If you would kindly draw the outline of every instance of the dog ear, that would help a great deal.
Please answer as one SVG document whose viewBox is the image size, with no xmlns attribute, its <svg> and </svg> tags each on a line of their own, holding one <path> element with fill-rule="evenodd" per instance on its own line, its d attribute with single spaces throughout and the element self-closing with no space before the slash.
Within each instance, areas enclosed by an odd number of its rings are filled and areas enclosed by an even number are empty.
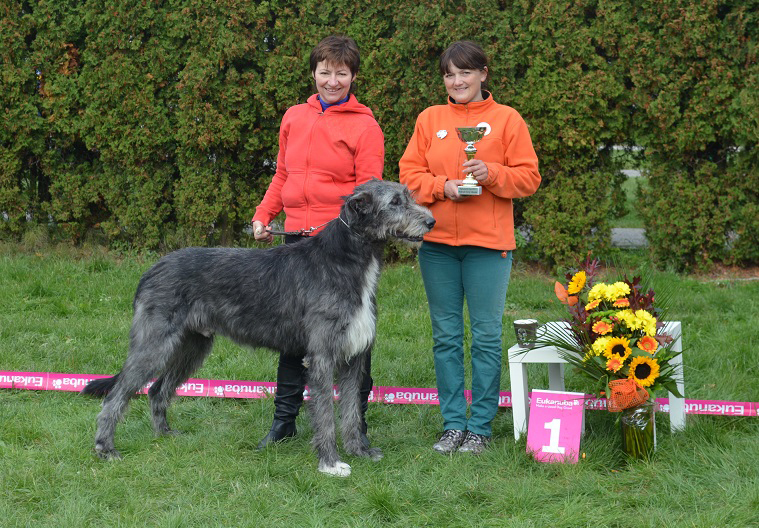
<svg viewBox="0 0 759 528">
<path fill-rule="evenodd" d="M 354 213 L 360 213 L 368 211 L 372 203 L 372 194 L 365 191 L 358 191 L 346 198 L 346 205 L 349 210 Z"/>
</svg>

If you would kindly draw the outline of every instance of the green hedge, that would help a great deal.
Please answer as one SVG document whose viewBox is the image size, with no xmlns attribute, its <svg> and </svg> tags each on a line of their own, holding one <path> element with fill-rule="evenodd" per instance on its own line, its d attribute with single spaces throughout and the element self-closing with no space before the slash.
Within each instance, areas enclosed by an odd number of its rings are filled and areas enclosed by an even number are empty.
<svg viewBox="0 0 759 528">
<path fill-rule="evenodd" d="M 535 196 L 517 203 L 517 221 L 530 227 L 529 254 L 550 264 L 570 263 L 591 249 L 602 254 L 609 250 L 609 219 L 620 207 L 617 191 L 623 178 L 612 145 L 642 145 L 652 188 L 640 201 L 654 258 L 681 268 L 706 266 L 715 261 L 743 264 L 759 261 L 759 238 L 757 133 L 759 114 L 757 47 L 759 1 L 719 2 L 650 1 L 634 4 L 581 0 L 573 3 L 420 0 L 377 3 L 294 1 L 106 0 L 12 1 L 0 10 L 3 126 L 0 138 L 0 235 L 18 238 L 29 225 L 44 224 L 77 241 L 94 232 L 114 246 L 167 248 L 190 244 L 234 244 L 273 175 L 279 121 L 286 108 L 303 100 L 314 91 L 306 60 L 313 45 L 331 32 L 354 36 L 363 54 L 358 84 L 359 99 L 373 109 L 386 136 L 386 178 L 397 179 L 397 162 L 412 132 L 416 116 L 424 107 L 445 102 L 445 92 L 437 71 L 437 56 L 451 41 L 468 37 L 481 43 L 491 57 L 491 88 L 497 101 L 516 107 L 528 122 L 540 161 L 544 184 Z"/>
</svg>

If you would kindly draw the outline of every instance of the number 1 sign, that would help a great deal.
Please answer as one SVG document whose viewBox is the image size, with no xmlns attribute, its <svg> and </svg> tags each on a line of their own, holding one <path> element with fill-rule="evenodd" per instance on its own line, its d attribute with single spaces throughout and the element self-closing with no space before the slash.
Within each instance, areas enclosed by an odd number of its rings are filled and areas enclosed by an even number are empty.
<svg viewBox="0 0 759 528">
<path fill-rule="evenodd" d="M 527 452 L 532 454 L 537 461 L 544 462 L 577 462 L 583 429 L 584 411 L 584 393 L 563 392 L 544 390 L 532 390 L 527 440 Z"/>
</svg>

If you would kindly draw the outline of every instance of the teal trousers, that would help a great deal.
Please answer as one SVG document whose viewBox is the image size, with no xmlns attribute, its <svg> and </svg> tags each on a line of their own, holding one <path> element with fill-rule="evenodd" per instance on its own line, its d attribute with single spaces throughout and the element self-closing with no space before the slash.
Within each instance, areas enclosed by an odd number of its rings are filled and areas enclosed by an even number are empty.
<svg viewBox="0 0 759 528">
<path fill-rule="evenodd" d="M 432 326 L 434 362 L 440 406 L 445 430 L 451 429 L 466 430 L 490 437 L 492 433 L 492 422 L 498 410 L 502 352 L 502 320 L 512 263 L 511 251 L 504 252 L 481 247 L 467 246 L 456 247 L 443 244 L 424 242 L 419 251 L 419 263 L 428 300 Z M 468 308 L 471 331 L 472 395 L 470 415 L 467 420 L 467 402 L 465 398 L 464 333 L 464 301 Z"/>
</svg>

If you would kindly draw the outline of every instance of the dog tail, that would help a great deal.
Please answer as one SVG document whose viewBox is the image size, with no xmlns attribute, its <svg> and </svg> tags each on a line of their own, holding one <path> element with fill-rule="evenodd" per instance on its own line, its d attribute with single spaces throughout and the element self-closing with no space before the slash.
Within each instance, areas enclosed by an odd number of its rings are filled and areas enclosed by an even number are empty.
<svg viewBox="0 0 759 528">
<path fill-rule="evenodd" d="M 116 383 L 119 375 L 108 378 L 96 379 L 89 382 L 80 393 L 97 397 L 103 397 L 107 395 Z"/>
</svg>

